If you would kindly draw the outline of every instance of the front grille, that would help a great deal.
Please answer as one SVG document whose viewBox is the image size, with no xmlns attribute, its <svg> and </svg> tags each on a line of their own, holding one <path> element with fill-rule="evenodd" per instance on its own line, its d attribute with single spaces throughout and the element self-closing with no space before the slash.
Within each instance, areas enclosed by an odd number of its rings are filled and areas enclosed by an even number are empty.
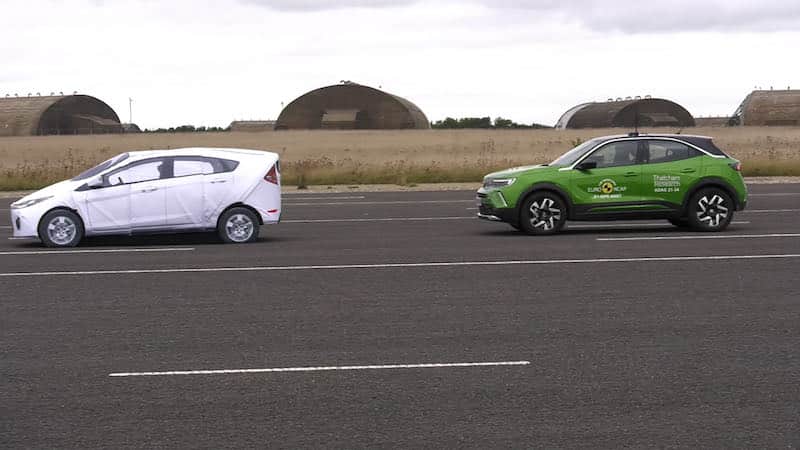
<svg viewBox="0 0 800 450">
<path fill-rule="evenodd" d="M 15 223 L 17 230 L 20 230 L 21 228 L 21 221 L 19 217 L 17 217 L 15 221 Z"/>
</svg>

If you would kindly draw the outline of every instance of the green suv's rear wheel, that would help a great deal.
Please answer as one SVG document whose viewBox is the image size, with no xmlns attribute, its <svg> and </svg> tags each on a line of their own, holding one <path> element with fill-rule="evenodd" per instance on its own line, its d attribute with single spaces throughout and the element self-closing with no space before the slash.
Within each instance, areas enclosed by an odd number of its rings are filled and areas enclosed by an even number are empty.
<svg viewBox="0 0 800 450">
<path fill-rule="evenodd" d="M 733 218 L 735 208 L 731 197 L 724 190 L 717 188 L 704 188 L 695 194 L 690 201 L 688 216 L 689 222 L 694 229 L 701 231 L 715 232 L 724 230 L 730 223 Z"/>
<path fill-rule="evenodd" d="M 541 192 L 533 194 L 526 198 L 522 206 L 520 217 L 520 229 L 528 234 L 539 235 L 544 235 L 556 233 L 563 227 L 566 221 L 567 213 L 567 208 L 563 200 L 556 194 L 549 192 Z"/>
</svg>

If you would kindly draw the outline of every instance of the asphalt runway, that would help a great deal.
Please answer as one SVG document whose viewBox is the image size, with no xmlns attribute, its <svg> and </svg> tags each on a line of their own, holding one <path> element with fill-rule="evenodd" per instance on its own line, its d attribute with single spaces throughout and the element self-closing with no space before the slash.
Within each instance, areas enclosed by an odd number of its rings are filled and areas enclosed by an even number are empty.
<svg viewBox="0 0 800 450">
<path fill-rule="evenodd" d="M 285 194 L 283 224 L 263 228 L 260 242 L 242 246 L 223 245 L 207 234 L 91 239 L 74 250 L 50 251 L 31 241 L 10 240 L 9 200 L 0 200 L 0 448 L 307 447 L 367 448 L 386 447 L 591 447 L 796 448 L 800 440 L 800 184 L 751 186 L 750 205 L 724 234 L 700 234 L 677 229 L 665 222 L 573 223 L 560 236 L 527 237 L 505 225 L 476 220 L 474 192 Z"/>
</svg>

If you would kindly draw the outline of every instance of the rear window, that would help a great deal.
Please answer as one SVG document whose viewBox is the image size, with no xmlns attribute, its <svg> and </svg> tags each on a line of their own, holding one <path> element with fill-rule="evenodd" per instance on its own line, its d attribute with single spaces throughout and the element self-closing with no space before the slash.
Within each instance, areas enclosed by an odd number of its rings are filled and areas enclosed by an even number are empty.
<svg viewBox="0 0 800 450">
<path fill-rule="evenodd" d="M 683 137 L 682 140 L 698 147 L 713 155 L 729 157 L 727 154 L 717 147 L 711 139 L 698 137 Z"/>
</svg>

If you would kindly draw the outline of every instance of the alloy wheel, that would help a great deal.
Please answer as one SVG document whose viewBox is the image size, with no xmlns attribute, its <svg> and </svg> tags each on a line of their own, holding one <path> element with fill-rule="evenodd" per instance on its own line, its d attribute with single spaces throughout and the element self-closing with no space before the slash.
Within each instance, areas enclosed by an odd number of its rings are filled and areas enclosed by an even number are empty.
<svg viewBox="0 0 800 450">
<path fill-rule="evenodd" d="M 698 207 L 697 214 L 698 221 L 707 225 L 708 227 L 713 228 L 719 227 L 727 218 L 729 213 L 729 209 L 725 204 L 725 199 L 721 196 L 715 193 L 710 199 L 708 195 L 702 197 L 698 200 L 697 207 Z"/>
<path fill-rule="evenodd" d="M 47 234 L 50 240 L 57 245 L 62 246 L 69 244 L 75 239 L 77 232 L 77 227 L 75 223 L 71 218 L 64 216 L 57 216 L 50 220 L 47 226 Z"/>
<path fill-rule="evenodd" d="M 533 202 L 530 207 L 530 223 L 533 228 L 541 229 L 547 231 L 553 230 L 561 219 L 561 211 L 556 203 L 552 198 L 545 197 Z"/>
<path fill-rule="evenodd" d="M 248 241 L 252 236 L 254 229 L 254 224 L 250 217 L 243 214 L 233 214 L 227 221 L 225 227 L 227 235 L 232 241 L 239 243 Z"/>
</svg>

